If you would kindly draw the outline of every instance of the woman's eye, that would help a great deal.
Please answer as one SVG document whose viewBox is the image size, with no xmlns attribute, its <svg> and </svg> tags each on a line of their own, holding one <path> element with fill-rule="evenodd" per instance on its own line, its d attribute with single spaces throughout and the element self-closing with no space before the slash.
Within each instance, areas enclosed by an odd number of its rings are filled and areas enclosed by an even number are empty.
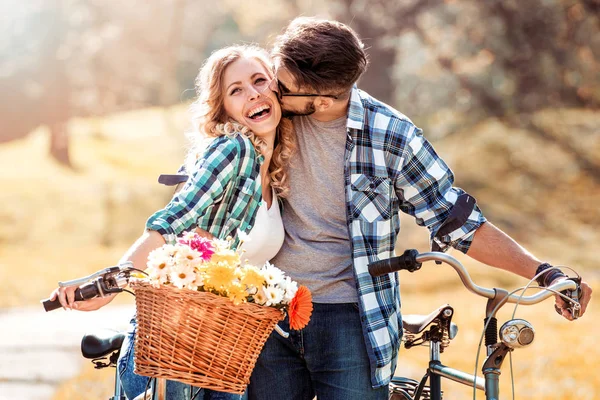
<svg viewBox="0 0 600 400">
<path fill-rule="evenodd" d="M 266 79 L 261 77 L 262 78 L 257 78 L 255 82 L 255 84 L 262 84 L 268 81 Z"/>
<path fill-rule="evenodd" d="M 235 88 L 231 90 L 230 95 L 232 95 L 237 93 L 242 89 L 238 88 Z"/>
</svg>

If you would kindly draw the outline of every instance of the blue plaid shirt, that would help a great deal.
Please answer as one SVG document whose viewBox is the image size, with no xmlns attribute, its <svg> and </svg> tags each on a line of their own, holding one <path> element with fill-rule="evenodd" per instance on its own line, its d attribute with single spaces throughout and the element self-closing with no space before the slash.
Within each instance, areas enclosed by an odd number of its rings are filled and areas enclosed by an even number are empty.
<svg viewBox="0 0 600 400">
<path fill-rule="evenodd" d="M 166 207 L 154 213 L 147 221 L 146 228 L 160 233 L 167 243 L 175 243 L 177 238 L 181 233 L 198 227 L 221 239 L 231 236 L 234 240 L 234 248 L 239 242 L 238 231 L 248 232 L 252 229 L 262 197 L 262 190 L 259 181 L 259 170 L 264 158 L 257 153 L 249 138 L 240 133 L 229 136 L 221 136 L 214 139 L 197 162 L 193 171 L 188 171 L 189 177 L 183 187 L 172 199 Z"/>
<path fill-rule="evenodd" d="M 459 195 L 465 192 L 453 186 L 454 177 L 451 170 L 437 154 L 418 128 L 405 116 L 354 87 L 351 95 L 347 123 L 345 182 L 347 221 L 351 238 L 353 263 L 357 285 L 362 324 L 371 366 L 372 386 L 379 387 L 388 384 L 395 371 L 402 332 L 399 283 L 397 273 L 373 278 L 368 271 L 368 262 L 393 257 L 396 240 L 400 229 L 399 210 L 411 215 L 415 218 L 418 225 L 425 226 L 430 230 L 431 237 L 444 251 L 451 246 L 466 253 L 470 245 L 475 231 L 486 220 L 476 205 L 463 226 L 439 238 L 435 238 L 437 231 L 445 220 Z"/>
</svg>

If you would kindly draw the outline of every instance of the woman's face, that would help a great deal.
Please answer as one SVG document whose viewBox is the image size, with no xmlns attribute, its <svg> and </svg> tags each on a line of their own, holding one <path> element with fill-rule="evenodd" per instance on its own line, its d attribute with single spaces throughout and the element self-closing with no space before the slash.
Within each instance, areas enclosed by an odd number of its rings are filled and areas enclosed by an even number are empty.
<svg viewBox="0 0 600 400">
<path fill-rule="evenodd" d="M 246 126 L 257 136 L 273 135 L 281 118 L 281 109 L 275 93 L 269 87 L 271 79 L 265 67 L 257 60 L 253 58 L 240 58 L 226 68 L 223 75 L 223 88 L 224 107 L 227 115 L 239 123 Z"/>
</svg>

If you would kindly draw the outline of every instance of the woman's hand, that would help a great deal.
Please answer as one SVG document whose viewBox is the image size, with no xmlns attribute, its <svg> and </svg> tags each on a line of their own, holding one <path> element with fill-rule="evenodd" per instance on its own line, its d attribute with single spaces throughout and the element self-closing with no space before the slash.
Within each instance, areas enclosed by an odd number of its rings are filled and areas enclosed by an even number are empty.
<svg viewBox="0 0 600 400">
<path fill-rule="evenodd" d="M 72 309 L 82 311 L 94 311 L 104 306 L 113 300 L 116 294 L 110 294 L 103 297 L 99 297 L 83 301 L 75 301 L 75 293 L 76 287 L 58 287 L 50 294 L 50 300 L 58 299 L 64 309 Z"/>
</svg>

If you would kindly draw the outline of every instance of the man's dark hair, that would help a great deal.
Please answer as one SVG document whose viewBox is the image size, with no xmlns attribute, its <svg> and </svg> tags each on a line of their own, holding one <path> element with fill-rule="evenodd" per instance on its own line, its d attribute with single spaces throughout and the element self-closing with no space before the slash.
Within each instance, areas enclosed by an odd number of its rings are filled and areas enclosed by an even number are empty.
<svg viewBox="0 0 600 400">
<path fill-rule="evenodd" d="M 320 93 L 335 94 L 343 94 L 348 93 L 352 86 L 367 69 L 368 59 L 364 49 L 364 45 L 356 33 L 348 26 L 340 22 L 306 17 L 299 17 L 292 21 L 288 26 L 285 32 L 277 37 L 272 52 L 272 57 L 279 60 L 281 64 L 295 79 L 295 83 L 300 87 L 309 87 Z"/>
</svg>

